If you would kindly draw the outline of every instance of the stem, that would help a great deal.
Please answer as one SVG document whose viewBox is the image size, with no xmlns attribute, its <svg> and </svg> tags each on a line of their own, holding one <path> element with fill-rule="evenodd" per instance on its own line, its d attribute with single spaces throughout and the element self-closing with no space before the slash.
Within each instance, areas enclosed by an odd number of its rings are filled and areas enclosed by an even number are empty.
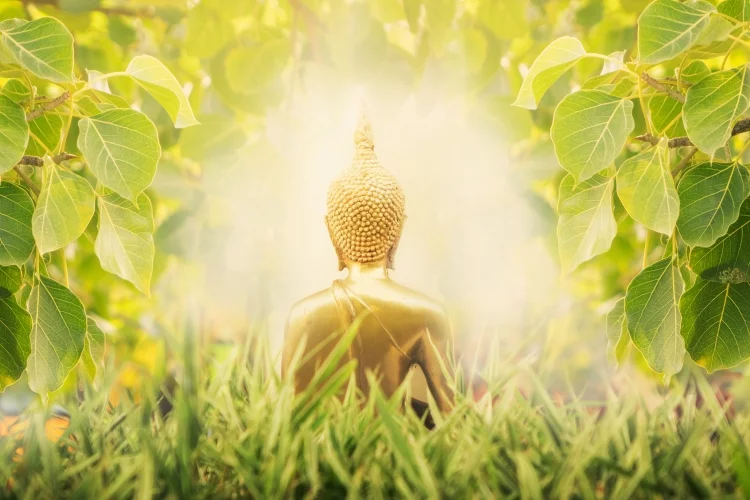
<svg viewBox="0 0 750 500">
<path fill-rule="evenodd" d="M 639 78 L 637 86 L 639 101 L 643 116 L 646 124 L 647 130 L 648 135 L 651 135 L 652 130 L 652 126 L 643 97 L 641 81 Z"/>
<path fill-rule="evenodd" d="M 690 151 L 685 155 L 677 166 L 673 169 L 671 173 L 673 177 L 676 177 L 688 164 L 694 155 L 697 153 L 698 149 L 697 147 L 692 147 Z"/>
<path fill-rule="evenodd" d="M 50 110 L 59 106 L 68 99 L 70 98 L 71 94 L 67 91 L 66 91 L 56 98 L 41 105 L 37 108 L 27 113 L 26 117 L 26 121 L 29 122 L 39 117 L 46 111 Z"/>
<path fill-rule="evenodd" d="M 607 61 L 612 62 L 621 66 L 621 70 L 622 70 L 636 77 L 638 77 L 637 73 L 632 70 L 628 68 L 624 62 L 610 56 L 599 54 L 587 54 L 583 57 L 587 57 L 599 59 Z"/>
<path fill-rule="evenodd" d="M 65 246 L 59 250 L 61 262 L 61 266 L 63 273 L 64 283 L 66 287 L 69 287 L 69 280 L 67 264 L 65 253 Z"/>
<path fill-rule="evenodd" d="M 40 193 L 40 190 L 28 175 L 24 171 L 23 173 L 22 169 L 17 165 L 13 167 L 17 174 L 29 188 L 38 197 Z"/>
<path fill-rule="evenodd" d="M 662 83 L 652 77 L 646 72 L 644 71 L 641 75 L 642 80 L 650 86 L 662 92 L 664 92 L 672 98 L 678 101 L 678 102 L 685 103 L 685 96 L 673 88 Z"/>
</svg>

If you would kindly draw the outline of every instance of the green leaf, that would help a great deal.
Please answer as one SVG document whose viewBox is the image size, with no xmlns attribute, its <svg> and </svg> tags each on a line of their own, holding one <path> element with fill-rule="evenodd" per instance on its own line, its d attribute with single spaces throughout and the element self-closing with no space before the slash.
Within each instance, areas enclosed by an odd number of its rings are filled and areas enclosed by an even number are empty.
<svg viewBox="0 0 750 500">
<path fill-rule="evenodd" d="M 528 5 L 526 0 L 499 0 L 491 1 L 481 2 L 477 18 L 480 21 L 489 29 L 496 38 L 503 40 L 511 40 L 525 37 L 528 32 L 528 26 L 527 13 Z"/>
<path fill-rule="evenodd" d="M 581 87 L 584 90 L 600 90 L 609 94 L 624 97 L 628 96 L 635 87 L 637 82 L 633 76 L 623 70 L 619 70 L 595 76 L 587 80 Z"/>
<path fill-rule="evenodd" d="M 696 363 L 704 367 L 709 372 L 734 366 L 750 357 L 750 283 L 729 284 L 706 280 L 698 278 L 694 286 L 685 293 L 680 302 L 680 307 L 683 317 L 683 327 L 682 332 L 688 352 Z"/>
<path fill-rule="evenodd" d="M 734 163 L 703 163 L 689 169 L 680 180 L 677 189 L 680 201 L 680 211 L 677 226 L 683 239 L 688 246 L 709 247 L 728 231 L 730 225 L 737 220 L 742 203 L 750 194 L 750 176 L 744 166 Z"/>
<path fill-rule="evenodd" d="M 616 368 L 626 355 L 630 340 L 624 306 L 625 298 L 620 298 L 608 313 L 606 318 L 607 334 L 607 361 Z"/>
<path fill-rule="evenodd" d="M 34 209 L 34 204 L 27 192 L 18 186 L 8 182 L 2 182 L 0 186 L 0 265 L 23 265 L 28 259 L 34 249 L 34 240 L 32 232 L 32 216 Z"/>
<path fill-rule="evenodd" d="M 625 301 L 625 308 L 628 328 L 632 341 L 643 354 L 652 369 L 663 374 L 666 380 L 682 369 L 685 350 L 685 345 L 680 333 L 682 319 L 678 305 L 684 289 L 684 283 L 678 268 L 672 263 L 672 257 L 667 257 L 645 268 L 632 280 L 627 289 Z"/>
<path fill-rule="evenodd" d="M 708 25 L 711 14 L 716 9 L 706 2 L 682 3 L 675 0 L 657 0 L 647 6 L 638 20 L 638 48 L 640 63 L 654 64 L 671 59 L 685 51 L 695 44 L 701 33 Z"/>
<path fill-rule="evenodd" d="M 155 174 L 161 151 L 155 126 L 144 114 L 130 109 L 114 109 L 92 117 L 81 119 L 79 123 L 79 135 L 77 143 L 79 149 L 85 156 L 91 169 L 104 186 L 108 187 L 127 199 L 135 200 L 140 193 L 150 185 Z"/>
<path fill-rule="evenodd" d="M 23 283 L 21 269 L 17 266 L 0 266 L 0 299 L 5 298 L 17 292 L 21 287 Z"/>
<path fill-rule="evenodd" d="M 586 55 L 585 49 L 577 39 L 572 37 L 561 37 L 554 41 L 543 50 L 540 55 L 536 58 L 524 79 L 516 100 L 512 105 L 531 109 L 535 109 L 545 92 L 569 69 L 579 60 Z"/>
<path fill-rule="evenodd" d="M 622 149 L 628 136 L 635 126 L 632 116 L 633 103 L 597 90 L 583 90 L 565 97 L 555 110 L 551 132 L 551 136 L 558 159 L 562 167 L 574 176 L 576 182 L 583 182 L 605 168 L 609 167 Z"/>
<path fill-rule="evenodd" d="M 84 346 L 82 356 L 82 360 L 85 367 L 90 378 L 94 378 L 103 371 L 104 363 L 104 357 L 106 345 L 106 337 L 104 333 L 93 318 L 89 316 L 87 318 L 87 329 L 84 341 Z"/>
<path fill-rule="evenodd" d="M 559 250 L 563 272 L 568 274 L 582 263 L 608 250 L 617 232 L 617 226 L 613 213 L 613 189 L 614 179 L 597 174 L 587 180 L 577 184 L 572 175 L 566 175 L 561 182 L 558 204 L 559 217 L 557 230 Z"/>
<path fill-rule="evenodd" d="M 704 61 L 693 61 L 684 67 L 680 73 L 680 77 L 682 81 L 693 85 L 699 82 L 712 73 Z"/>
<path fill-rule="evenodd" d="M 99 197 L 99 231 L 95 243 L 95 250 L 103 269 L 133 283 L 140 291 L 149 294 L 155 251 L 153 239 L 154 226 L 151 203 L 148 197 L 143 193 L 137 200 L 137 206 L 114 193 L 107 193 Z"/>
<path fill-rule="evenodd" d="M 678 218 L 680 204 L 677 192 L 669 168 L 669 151 L 664 140 L 659 145 L 626 160 L 619 168 L 616 175 L 617 183 L 617 193 L 621 202 L 633 219 L 650 229 L 671 236 Z"/>
<path fill-rule="evenodd" d="M 27 309 L 31 314 L 33 321 L 31 336 L 31 354 L 28 359 L 27 369 L 30 389 L 43 395 L 60 387 L 70 371 L 77 363 L 82 353 L 87 326 L 84 308 L 78 297 L 65 286 L 45 276 L 41 276 L 32 289 L 28 300 Z"/>
<path fill-rule="evenodd" d="M 12 100 L 13 102 L 18 103 L 31 98 L 31 93 L 28 87 L 20 80 L 16 78 L 11 78 L 3 86 L 0 94 L 4 95 Z"/>
<path fill-rule="evenodd" d="M 648 102 L 648 106 L 655 134 L 664 135 L 668 137 L 677 137 L 686 135 L 682 119 L 678 118 L 683 111 L 683 104 L 669 96 L 660 96 L 651 97 Z"/>
<path fill-rule="evenodd" d="M 233 155 L 245 144 L 247 137 L 238 120 L 231 117 L 215 114 L 201 115 L 201 124 L 181 132 L 180 139 L 180 147 L 182 154 L 197 161 L 203 161 Z"/>
<path fill-rule="evenodd" d="M 12 169 L 21 159 L 27 146 L 29 136 L 29 129 L 25 117 L 25 113 L 22 107 L 5 95 L 0 95 L 0 174 Z"/>
<path fill-rule="evenodd" d="M 231 50 L 228 54 L 226 60 L 226 75 L 229 80 L 230 87 L 236 92 L 247 94 L 260 91 L 267 87 L 274 79 L 278 77 L 289 60 L 291 47 L 287 39 L 279 38 L 252 46 L 240 47 Z M 254 70 L 248 71 L 248 67 Z"/>
<path fill-rule="evenodd" d="M 74 241 L 84 232 L 94 213 L 95 207 L 95 194 L 88 181 L 75 173 L 62 169 L 53 164 L 47 156 L 44 161 L 48 177 L 42 187 L 33 216 L 32 227 L 34 236 L 39 252 L 43 254 L 59 249 Z"/>
<path fill-rule="evenodd" d="M 26 367 L 26 361 L 31 351 L 30 342 L 30 335 L 32 327 L 32 318 L 24 309 L 17 305 L 13 297 L 0 299 L 0 391 L 17 381 Z"/>
<path fill-rule="evenodd" d="M 198 124 L 186 96 L 177 80 L 164 64 L 153 57 L 145 55 L 134 57 L 125 71 L 154 98 L 168 113 L 176 128 L 182 128 Z"/>
<path fill-rule="evenodd" d="M 59 115 L 49 114 L 44 114 L 29 122 L 30 140 L 26 152 L 28 155 L 43 156 L 54 153 L 62 137 L 62 130 L 65 122 L 63 117 Z"/>
<path fill-rule="evenodd" d="M 73 37 L 64 24 L 52 17 L 43 17 L 10 29 L 0 29 L 2 36 L 2 41 L 7 50 L 14 58 L 17 63 L 37 76 L 44 79 L 59 83 L 73 82 Z"/>
<path fill-rule="evenodd" d="M 750 0 L 726 0 L 718 4 L 718 12 L 720 13 L 736 19 L 741 22 L 746 22 L 750 21 Z"/>
<path fill-rule="evenodd" d="M 419 24 L 420 12 L 422 1 L 420 0 L 403 0 L 403 4 L 406 18 L 409 25 L 409 28 L 412 33 L 417 33 L 419 30 Z"/>
<path fill-rule="evenodd" d="M 715 244 L 708 248 L 695 247 L 690 250 L 690 257 L 689 264 L 691 269 L 702 278 L 723 283 L 731 283 L 750 282 L 750 201 L 746 200 L 742 206 L 739 217 L 735 223 L 730 226 L 727 234 L 718 239 Z"/>
<path fill-rule="evenodd" d="M 713 73 L 688 89 L 684 110 L 683 120 L 689 138 L 697 147 L 708 154 L 712 154 L 718 149 L 724 146 L 729 138 L 735 120 L 747 111 L 750 104 L 750 81 L 746 78 L 748 65 L 729 70 Z"/>
<path fill-rule="evenodd" d="M 59 0 L 59 6 L 61 10 L 73 13 L 81 13 L 89 11 L 99 7 L 101 0 Z"/>
</svg>

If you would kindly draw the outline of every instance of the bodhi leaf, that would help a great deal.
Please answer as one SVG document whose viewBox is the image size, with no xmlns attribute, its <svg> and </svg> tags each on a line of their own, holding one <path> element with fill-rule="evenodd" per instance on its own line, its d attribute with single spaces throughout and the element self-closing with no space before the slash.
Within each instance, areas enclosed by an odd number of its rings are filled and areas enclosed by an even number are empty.
<svg viewBox="0 0 750 500">
<path fill-rule="evenodd" d="M 46 180 L 39 196 L 33 218 L 32 227 L 34 236 L 39 252 L 43 254 L 56 250 L 65 246 L 78 238 L 86 228 L 94 213 L 95 207 L 95 194 L 88 181 L 75 173 L 62 169 L 53 164 L 47 156 L 45 162 L 45 167 L 48 171 Z"/>
<path fill-rule="evenodd" d="M 11 99 L 13 102 L 18 103 L 31 98 L 31 93 L 25 83 L 15 77 L 7 81 L 0 91 L 0 94 L 4 95 Z"/>
<path fill-rule="evenodd" d="M 25 117 L 25 113 L 22 107 L 5 95 L 0 95 L 0 174 L 12 169 L 22 158 L 27 147 L 29 136 L 29 129 Z"/>
<path fill-rule="evenodd" d="M 628 330 L 635 345 L 643 354 L 652 369 L 663 374 L 666 380 L 682 369 L 685 346 L 680 330 L 682 320 L 678 304 L 684 289 L 684 283 L 678 268 L 672 263 L 672 257 L 667 257 L 645 268 L 634 278 L 628 287 L 625 300 Z"/>
<path fill-rule="evenodd" d="M 156 127 L 143 113 L 129 109 L 113 109 L 95 116 L 81 119 L 79 123 L 79 135 L 77 143 L 79 150 L 84 153 L 91 169 L 104 186 L 108 187 L 127 199 L 135 200 L 140 193 L 150 185 L 153 179 L 161 153 Z"/>
<path fill-rule="evenodd" d="M 95 243 L 95 250 L 103 269 L 133 283 L 140 291 L 149 294 L 155 251 L 153 239 L 154 226 L 151 203 L 148 197 L 143 193 L 137 200 L 137 206 L 112 192 L 99 196 L 99 230 Z"/>
<path fill-rule="evenodd" d="M 26 308 L 31 313 L 33 324 L 31 335 L 31 354 L 28 359 L 27 368 L 30 389 L 43 395 L 60 387 L 71 369 L 76 365 L 82 353 L 87 326 L 84 308 L 77 296 L 62 284 L 41 275 L 31 291 Z"/>
<path fill-rule="evenodd" d="M 151 56 L 144 55 L 133 58 L 125 71 L 158 102 L 165 108 L 176 128 L 182 128 L 198 124 L 187 98 L 177 80 L 164 64 Z"/>
<path fill-rule="evenodd" d="M 677 189 L 680 201 L 680 213 L 677 222 L 677 227 L 686 244 L 690 246 L 709 247 L 727 232 L 731 224 L 737 220 L 742 203 L 750 194 L 750 176 L 745 167 L 736 163 L 702 163 L 688 170 L 680 180 Z"/>
<path fill-rule="evenodd" d="M 640 63 L 654 64 L 671 59 L 690 48 L 698 40 L 701 33 L 708 25 L 712 12 L 716 11 L 714 7 L 706 2 L 681 3 L 675 0 L 657 0 L 646 7 L 638 20 L 638 48 Z"/>
<path fill-rule="evenodd" d="M 719 13 L 729 16 L 741 22 L 746 22 L 750 21 L 750 0 L 726 0 L 718 4 L 717 8 Z"/>
<path fill-rule="evenodd" d="M 748 66 L 745 65 L 734 69 L 712 73 L 688 89 L 683 116 L 684 124 L 689 138 L 697 147 L 708 154 L 712 154 L 726 143 L 730 136 L 734 122 L 738 117 L 745 113 L 750 105 L 750 81 L 746 78 Z"/>
<path fill-rule="evenodd" d="M 569 273 L 582 263 L 608 250 L 616 234 L 617 226 L 613 213 L 613 189 L 614 179 L 596 173 L 596 175 L 577 185 L 572 175 L 566 175 L 561 183 L 558 204 L 559 217 L 557 230 L 559 252 L 564 273 Z"/>
<path fill-rule="evenodd" d="M 617 172 L 617 193 L 620 200 L 633 219 L 650 229 L 664 234 L 671 235 L 677 221 L 680 205 L 678 195 L 669 168 L 669 152 L 663 140 L 659 145 L 626 160 L 619 168 Z"/>
<path fill-rule="evenodd" d="M 0 265 L 23 265 L 29 258 L 34 248 L 34 240 L 32 232 L 32 216 L 34 209 L 34 203 L 26 191 L 14 184 L 4 181 L 0 186 Z"/>
<path fill-rule="evenodd" d="M 73 82 L 73 37 L 64 24 L 52 17 L 43 17 L 9 29 L 0 29 L 4 46 L 19 65 L 41 78 L 59 83 Z"/>
<path fill-rule="evenodd" d="M 740 215 L 736 222 L 730 226 L 727 234 L 718 239 L 715 244 L 709 248 L 693 247 L 690 252 L 690 268 L 702 278 L 723 283 L 729 283 L 750 282 L 750 201 L 745 201 L 741 208 Z"/>
<path fill-rule="evenodd" d="M 580 41 L 572 37 L 561 37 L 549 44 L 534 61 L 522 84 L 516 100 L 512 105 L 530 109 L 536 109 L 537 104 L 544 94 L 555 82 L 558 78 L 575 64 L 579 60 L 587 54 Z"/>
<path fill-rule="evenodd" d="M 57 146 L 61 139 L 61 134 L 64 123 L 64 119 L 61 115 L 48 114 L 44 114 L 29 122 L 30 140 L 27 149 L 27 154 L 38 156 L 43 156 L 56 150 Z"/>
<path fill-rule="evenodd" d="M 577 182 L 585 181 L 598 172 L 611 165 L 622 149 L 628 136 L 635 126 L 632 116 L 633 103 L 597 90 L 584 90 L 566 96 L 555 110 L 551 132 L 551 136 L 559 162 L 564 169 L 571 173 Z"/>
<path fill-rule="evenodd" d="M 94 379 L 96 375 L 102 372 L 104 365 L 104 358 L 106 343 L 106 339 L 104 333 L 93 318 L 89 316 L 87 319 L 87 329 L 84 342 L 84 347 L 82 355 L 82 361 L 90 378 Z"/>
<path fill-rule="evenodd" d="M 663 134 L 669 137 L 673 137 L 684 136 L 686 133 L 680 115 L 683 110 L 683 104 L 669 96 L 660 95 L 649 98 L 648 106 L 655 134 Z"/>
<path fill-rule="evenodd" d="M 696 84 L 712 73 L 704 61 L 693 61 L 683 68 L 680 73 L 680 79 L 684 82 L 691 84 Z"/>
<path fill-rule="evenodd" d="M 31 351 L 30 342 L 30 335 L 32 327 L 32 319 L 28 312 L 16 304 L 13 298 L 0 299 L 0 391 L 17 381 L 26 367 L 26 361 Z"/>
<path fill-rule="evenodd" d="M 17 292 L 21 287 L 23 282 L 22 279 L 21 269 L 17 266 L 0 266 L 0 299 L 7 297 Z"/>
<path fill-rule="evenodd" d="M 620 298 L 606 316 L 607 334 L 608 341 L 607 344 L 607 359 L 610 364 L 616 367 L 625 357 L 630 340 L 624 306 L 625 298 Z"/>
<path fill-rule="evenodd" d="M 698 278 L 694 286 L 685 293 L 680 302 L 680 309 L 683 315 L 683 327 L 682 332 L 688 352 L 696 363 L 706 368 L 709 373 L 719 369 L 725 369 L 736 365 L 750 357 L 750 283 L 733 284 L 716 282 Z"/>
<path fill-rule="evenodd" d="M 582 87 L 583 90 L 600 90 L 614 96 L 625 97 L 631 94 L 637 83 L 634 77 L 624 71 L 616 71 L 596 76 L 591 78 L 584 83 Z"/>
</svg>

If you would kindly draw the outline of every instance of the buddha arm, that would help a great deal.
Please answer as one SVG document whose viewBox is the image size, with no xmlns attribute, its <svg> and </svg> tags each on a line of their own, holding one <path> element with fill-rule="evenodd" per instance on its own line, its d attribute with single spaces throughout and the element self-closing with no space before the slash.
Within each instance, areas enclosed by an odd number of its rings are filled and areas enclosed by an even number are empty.
<svg viewBox="0 0 750 500">
<path fill-rule="evenodd" d="M 450 327 L 446 319 L 431 329 L 426 328 L 417 346 L 415 354 L 415 360 L 422 370 L 424 374 L 431 393 L 441 411 L 446 412 L 452 408 L 454 401 L 454 394 L 449 382 L 453 377 L 452 354 L 452 341 Z"/>
</svg>

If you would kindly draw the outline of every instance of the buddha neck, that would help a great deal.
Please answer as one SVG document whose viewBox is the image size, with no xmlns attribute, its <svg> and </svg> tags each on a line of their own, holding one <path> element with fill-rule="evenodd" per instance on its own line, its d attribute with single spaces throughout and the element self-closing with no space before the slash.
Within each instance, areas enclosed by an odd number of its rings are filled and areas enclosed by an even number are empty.
<svg viewBox="0 0 750 500">
<path fill-rule="evenodd" d="M 388 272 L 385 258 L 384 260 L 367 263 L 361 263 L 348 260 L 345 261 L 345 266 L 348 271 L 347 281 L 353 281 L 353 282 L 370 280 L 375 279 L 388 279 Z"/>
</svg>

